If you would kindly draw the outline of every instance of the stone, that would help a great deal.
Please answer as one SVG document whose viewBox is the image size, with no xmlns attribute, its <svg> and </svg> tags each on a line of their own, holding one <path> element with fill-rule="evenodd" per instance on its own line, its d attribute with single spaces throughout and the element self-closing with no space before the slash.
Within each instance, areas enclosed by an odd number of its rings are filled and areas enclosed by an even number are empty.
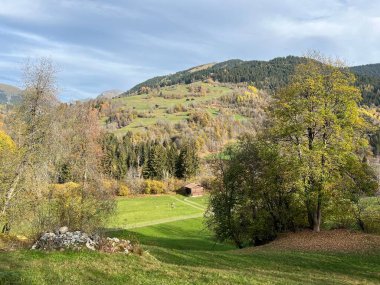
<svg viewBox="0 0 380 285">
<path fill-rule="evenodd" d="M 68 232 L 68 227 L 66 226 L 62 226 L 64 227 L 60 227 L 58 231 L 60 235 L 61 234 L 64 234 Z"/>
<path fill-rule="evenodd" d="M 102 238 L 98 235 L 91 235 L 91 236 L 84 232 L 78 231 L 73 232 L 69 232 L 67 228 L 61 227 L 56 233 L 50 232 L 43 233 L 39 239 L 33 245 L 30 249 L 37 250 L 37 249 L 44 250 L 55 250 L 62 251 L 67 249 L 78 250 L 84 249 L 88 249 L 92 251 L 98 250 L 111 253 L 119 252 L 121 253 L 128 254 L 134 251 L 134 247 L 129 240 L 114 238 L 106 237 L 108 238 Z"/>
<path fill-rule="evenodd" d="M 86 247 L 91 250 L 94 251 L 95 251 L 95 249 L 94 244 L 93 244 L 89 241 L 86 242 Z"/>
</svg>

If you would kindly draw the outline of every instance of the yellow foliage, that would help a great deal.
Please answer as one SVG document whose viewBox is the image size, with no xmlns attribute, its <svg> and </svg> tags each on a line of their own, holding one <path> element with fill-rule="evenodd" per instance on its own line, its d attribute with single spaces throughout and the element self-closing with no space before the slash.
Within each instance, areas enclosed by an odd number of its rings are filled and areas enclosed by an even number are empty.
<svg viewBox="0 0 380 285">
<path fill-rule="evenodd" d="M 0 152 L 5 151 L 10 151 L 14 152 L 16 150 L 16 146 L 14 142 L 4 131 L 0 130 Z"/>
<path fill-rule="evenodd" d="M 72 182 L 66 182 L 68 183 L 60 184 L 52 184 L 51 186 L 53 191 L 59 192 L 70 191 L 76 190 L 80 188 L 80 185 L 78 183 Z"/>
<path fill-rule="evenodd" d="M 130 193 L 129 187 L 128 186 L 124 184 L 120 184 L 118 190 L 118 195 L 121 196 L 128 196 Z"/>
<path fill-rule="evenodd" d="M 102 181 L 102 185 L 106 192 L 111 193 L 117 194 L 118 192 L 119 186 L 117 181 L 109 179 L 103 179 Z"/>
<path fill-rule="evenodd" d="M 259 92 L 257 88 L 253 86 L 248 86 L 248 89 L 252 92 L 250 93 L 257 94 Z"/>
<path fill-rule="evenodd" d="M 144 191 L 145 194 L 160 194 L 165 192 L 164 187 L 165 186 L 163 182 L 156 180 L 145 180 Z"/>
</svg>

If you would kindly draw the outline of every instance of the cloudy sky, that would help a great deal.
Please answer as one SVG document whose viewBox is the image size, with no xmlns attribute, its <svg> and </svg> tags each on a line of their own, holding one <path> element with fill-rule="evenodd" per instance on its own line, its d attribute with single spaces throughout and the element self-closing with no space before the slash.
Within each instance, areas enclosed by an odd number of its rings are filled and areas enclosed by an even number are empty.
<svg viewBox="0 0 380 285">
<path fill-rule="evenodd" d="M 0 82 L 21 86 L 20 69 L 26 58 L 51 57 L 60 71 L 58 75 L 62 101 L 94 97 L 105 90 L 114 89 L 126 90 L 146 79 L 159 75 L 171 73 L 201 64 L 237 58 L 248 60 L 256 59 L 265 60 L 280 56 L 304 54 L 307 50 L 316 49 L 327 55 L 343 57 L 350 65 L 380 62 L 380 0 L 261 0 L 91 0 L 0 0 Z"/>
</svg>

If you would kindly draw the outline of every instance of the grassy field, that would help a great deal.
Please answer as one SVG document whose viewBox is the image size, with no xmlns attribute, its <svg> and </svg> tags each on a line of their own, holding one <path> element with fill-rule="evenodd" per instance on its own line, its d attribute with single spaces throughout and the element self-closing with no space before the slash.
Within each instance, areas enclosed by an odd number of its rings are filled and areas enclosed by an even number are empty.
<svg viewBox="0 0 380 285">
<path fill-rule="evenodd" d="M 205 198 L 186 198 L 179 196 L 157 196 L 118 200 L 119 209 L 117 215 L 110 223 L 109 235 L 137 239 L 146 251 L 143 256 L 98 253 L 90 252 L 50 252 L 52 253 L 23 251 L 0 253 L 0 284 L 380 284 L 380 252 L 359 253 L 277 250 L 269 246 L 250 251 L 235 250 L 232 245 L 216 243 L 212 238 L 211 234 L 205 227 L 201 216 L 207 202 Z M 193 214 L 201 217 L 191 218 Z M 142 226 L 143 222 L 151 225 Z"/>
<path fill-rule="evenodd" d="M 121 199 L 118 201 L 118 205 L 116 217 L 110 222 L 110 227 L 121 228 L 141 227 L 143 225 L 160 223 L 173 221 L 174 220 L 184 219 L 195 216 L 201 217 L 206 207 L 206 201 L 204 197 L 188 198 L 178 195 L 172 195 L 168 196 L 139 197 L 132 199 Z"/>
</svg>

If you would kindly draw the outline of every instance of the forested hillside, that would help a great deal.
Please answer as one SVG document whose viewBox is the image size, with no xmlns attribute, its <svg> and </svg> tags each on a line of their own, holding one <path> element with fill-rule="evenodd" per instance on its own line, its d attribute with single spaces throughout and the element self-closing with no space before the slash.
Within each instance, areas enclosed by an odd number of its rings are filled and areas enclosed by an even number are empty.
<svg viewBox="0 0 380 285">
<path fill-rule="evenodd" d="M 351 70 L 358 75 L 374 77 L 380 77 L 380 63 L 376 63 L 378 64 L 371 64 L 356 66 L 351 67 Z"/>
<path fill-rule="evenodd" d="M 146 88 L 150 89 L 159 87 L 170 86 L 177 84 L 188 84 L 193 82 L 206 80 L 224 83 L 249 83 L 259 88 L 271 92 L 287 84 L 297 65 L 304 61 L 304 57 L 289 56 L 285 57 L 280 57 L 267 61 L 259 61 L 255 60 L 251 61 L 235 60 L 231 60 L 215 64 L 204 65 L 175 73 L 170 75 L 155 77 L 137 85 L 123 95 L 129 95 L 133 93 L 145 92 Z M 367 65 L 351 67 L 351 71 L 357 75 L 357 80 L 356 85 L 363 91 L 363 104 L 372 105 L 370 104 L 380 105 L 380 64 Z"/>
<path fill-rule="evenodd" d="M 368 64 L 370 65 L 355 66 L 350 69 L 357 75 L 357 79 L 358 83 L 361 88 L 363 95 L 363 104 L 371 105 L 372 104 L 379 106 L 380 104 L 380 64 Z"/>
<path fill-rule="evenodd" d="M 287 83 L 289 79 L 289 75 L 292 74 L 296 65 L 302 62 L 303 59 L 299 57 L 289 56 L 283 58 L 279 57 L 269 61 L 259 61 L 255 60 L 251 61 L 245 61 L 237 59 L 214 64 L 205 69 L 201 68 L 201 69 L 192 68 L 188 70 L 178 72 L 171 75 L 155 77 L 133 87 L 127 94 L 139 91 L 143 87 L 147 87 L 151 88 L 167 86 L 184 83 L 187 84 L 208 79 L 224 83 L 234 83 L 249 82 L 261 89 L 267 89 L 272 90 Z"/>
</svg>

